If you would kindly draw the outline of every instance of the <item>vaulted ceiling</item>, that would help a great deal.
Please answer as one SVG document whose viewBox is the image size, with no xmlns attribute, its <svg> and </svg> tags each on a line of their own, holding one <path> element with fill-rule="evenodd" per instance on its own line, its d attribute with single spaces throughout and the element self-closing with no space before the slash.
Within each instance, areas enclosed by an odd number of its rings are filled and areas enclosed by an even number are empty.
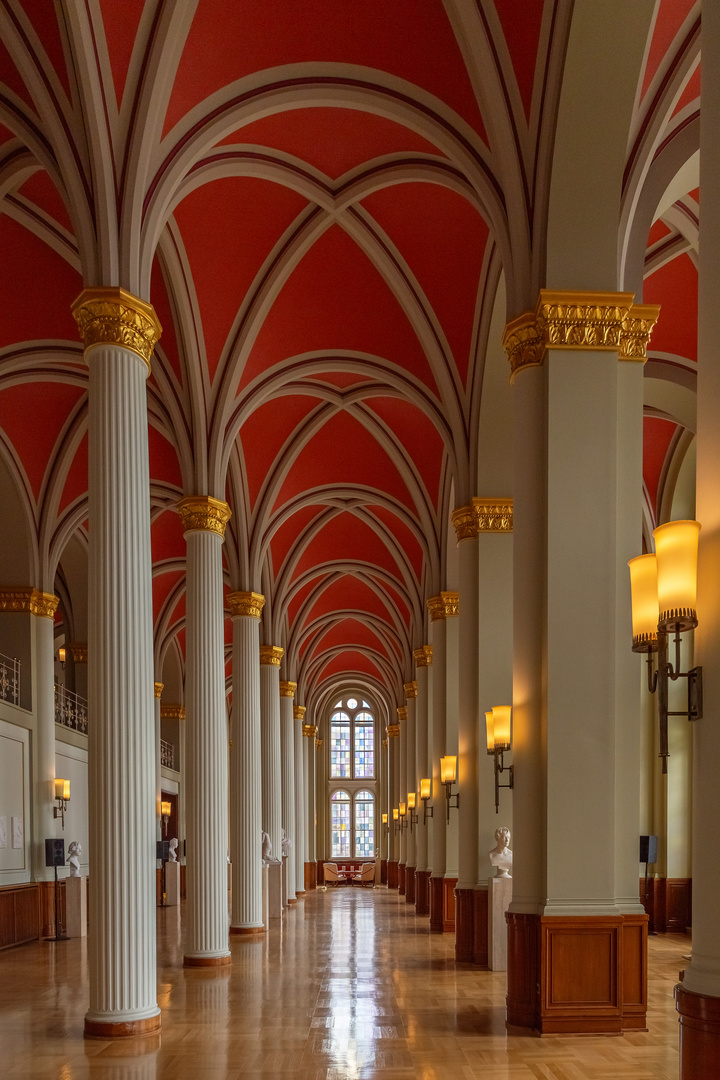
<svg viewBox="0 0 720 1080">
<path fill-rule="evenodd" d="M 52 589 L 68 543 L 87 542 L 87 372 L 70 308 L 84 284 L 120 284 L 153 302 L 163 327 L 148 385 L 154 605 L 158 664 L 169 648 L 184 651 L 184 539 L 174 505 L 184 493 L 226 498 L 234 512 L 225 544 L 226 586 L 266 594 L 265 639 L 286 646 L 287 677 L 300 681 L 306 701 L 328 683 L 349 676 L 396 695 L 412 671 L 410 652 L 424 640 L 424 600 L 447 586 L 448 511 L 477 494 L 480 409 L 488 339 L 499 282 L 505 280 L 509 316 L 532 304 L 542 281 L 544 219 L 552 165 L 552 147 L 572 6 L 563 0 L 386 0 L 340 3 L 336 0 L 122 0 L 0 0 L 0 449 L 24 512 L 31 567 L 39 584 Z M 694 133 L 699 109 L 698 6 L 687 0 L 660 0 L 650 33 L 628 150 L 628 221 L 654 164 Z M 651 349 L 658 378 L 693 379 L 699 192 L 691 167 L 647 235 L 645 300 L 664 304 Z M 683 425 L 671 411 L 653 408 L 646 419 L 645 497 L 652 517 Z M 60 581 L 65 620 L 72 623 L 72 590 Z"/>
</svg>

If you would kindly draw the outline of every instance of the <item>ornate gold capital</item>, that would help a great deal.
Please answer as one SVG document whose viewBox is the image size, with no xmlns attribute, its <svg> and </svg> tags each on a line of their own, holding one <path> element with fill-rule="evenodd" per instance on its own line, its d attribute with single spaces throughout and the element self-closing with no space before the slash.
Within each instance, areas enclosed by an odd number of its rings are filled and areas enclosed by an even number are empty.
<svg viewBox="0 0 720 1080">
<path fill-rule="evenodd" d="M 161 719 L 171 719 L 184 720 L 186 715 L 186 710 L 184 706 L 179 704 L 166 704 L 161 706 Z"/>
<path fill-rule="evenodd" d="M 162 332 L 162 328 L 152 305 L 134 296 L 120 287 L 86 288 L 73 304 L 71 309 L 78 326 L 85 348 L 101 343 L 121 346 L 134 352 L 142 358 L 150 370 L 150 362 L 154 347 Z"/>
<path fill-rule="evenodd" d="M 279 692 L 281 697 L 294 698 L 298 683 L 289 681 L 280 681 L 279 686 Z"/>
<path fill-rule="evenodd" d="M 306 711 L 306 707 L 297 705 L 293 707 L 293 713 L 294 719 L 303 721 L 305 716 Z"/>
<path fill-rule="evenodd" d="M 637 335 L 642 337 L 642 331 L 635 328 L 635 320 L 628 324 L 628 316 L 631 311 L 634 294 L 625 292 L 596 292 L 541 290 L 534 312 L 527 312 L 507 324 L 502 341 L 511 363 L 511 382 L 519 370 L 543 364 L 548 349 L 615 351 L 621 354 L 624 348 L 624 340 L 628 337 L 628 348 L 638 348 Z"/>
<path fill-rule="evenodd" d="M 459 592 L 443 592 L 438 596 L 428 599 L 426 605 L 432 622 L 442 620 L 448 617 L 454 617 L 459 615 Z"/>
<path fill-rule="evenodd" d="M 227 595 L 226 599 L 230 612 L 231 618 L 242 616 L 260 619 L 265 602 L 265 597 L 261 594 L 253 592 L 232 592 Z"/>
<path fill-rule="evenodd" d="M 284 654 L 284 649 L 277 646 L 260 645 L 260 665 L 270 665 L 280 667 L 281 661 Z"/>
<path fill-rule="evenodd" d="M 478 522 L 474 507 L 471 505 L 454 510 L 451 516 L 452 523 L 455 529 L 458 543 L 468 539 L 473 539 L 477 537 L 478 533 Z"/>
<path fill-rule="evenodd" d="M 407 706 L 401 706 L 396 709 L 399 722 L 400 721 L 407 721 Z"/>
<path fill-rule="evenodd" d="M 389 744 L 389 740 L 386 738 L 381 740 L 381 744 L 383 749 L 387 749 Z"/>
<path fill-rule="evenodd" d="M 432 663 L 432 655 L 433 653 L 432 646 L 426 645 L 414 650 L 413 655 L 416 667 L 429 667 Z"/>
<path fill-rule="evenodd" d="M 207 531 L 215 533 L 224 538 L 226 524 L 232 515 L 228 504 L 209 496 L 188 496 L 177 502 L 177 509 L 182 519 L 184 532 L 197 531 Z"/>
<path fill-rule="evenodd" d="M 660 306 L 651 304 L 634 304 L 631 308 L 623 323 L 621 339 L 620 360 L 645 363 L 647 359 L 647 348 L 652 331 L 659 316 Z"/>
<path fill-rule="evenodd" d="M 73 643 L 68 646 L 71 655 L 75 664 L 88 664 L 88 647 L 86 643 Z"/>
<path fill-rule="evenodd" d="M 406 700 L 413 699 L 417 697 L 418 689 L 418 684 L 415 680 L 404 684 L 404 692 Z"/>
<path fill-rule="evenodd" d="M 160 699 L 161 697 L 164 686 L 163 682 L 154 682 L 154 695 L 155 699 Z"/>
<path fill-rule="evenodd" d="M 395 725 L 388 725 L 386 728 L 386 732 L 389 739 L 399 737 L 400 733 L 400 728 L 399 724 Z"/>
<path fill-rule="evenodd" d="M 313 738 L 317 735 L 318 728 L 314 725 L 307 725 L 303 724 L 302 733 L 304 737 Z"/>
<path fill-rule="evenodd" d="M 0 612 L 17 613 L 30 613 L 34 615 L 53 619 L 60 599 L 55 595 L 41 592 L 31 587 L 21 587 L 0 587 Z"/>
<path fill-rule="evenodd" d="M 479 532 L 513 532 L 513 500 L 508 498 L 503 499 L 473 498 L 473 506 L 478 522 Z"/>
<path fill-rule="evenodd" d="M 323 744 L 323 740 L 318 738 L 315 739 L 315 744 L 316 750 L 321 748 Z"/>
</svg>

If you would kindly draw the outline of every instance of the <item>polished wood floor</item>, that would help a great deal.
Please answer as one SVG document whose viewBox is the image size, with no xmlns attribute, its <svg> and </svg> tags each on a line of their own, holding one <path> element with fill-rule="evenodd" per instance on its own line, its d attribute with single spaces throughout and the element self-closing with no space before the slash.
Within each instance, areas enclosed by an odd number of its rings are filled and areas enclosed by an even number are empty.
<svg viewBox="0 0 720 1080">
<path fill-rule="evenodd" d="M 181 909 L 166 909 L 158 913 L 158 999 L 163 1011 L 162 1034 L 143 1039 L 109 1042 L 82 1039 L 83 1017 L 87 1004 L 86 942 L 34 943 L 0 953 L 0 1077 L 4 1080 L 171 1080 L 255 1080 L 263 1077 L 308 1080 L 446 1080 L 676 1080 L 678 1073 L 678 1032 L 671 991 L 689 948 L 689 938 L 671 935 L 650 938 L 649 1031 L 612 1038 L 554 1038 L 508 1037 L 504 1028 L 505 976 L 454 965 L 452 936 L 428 934 L 428 918 L 419 918 L 395 891 L 348 889 L 307 894 L 266 937 L 232 941 L 233 965 L 227 970 L 182 969 Z"/>
</svg>

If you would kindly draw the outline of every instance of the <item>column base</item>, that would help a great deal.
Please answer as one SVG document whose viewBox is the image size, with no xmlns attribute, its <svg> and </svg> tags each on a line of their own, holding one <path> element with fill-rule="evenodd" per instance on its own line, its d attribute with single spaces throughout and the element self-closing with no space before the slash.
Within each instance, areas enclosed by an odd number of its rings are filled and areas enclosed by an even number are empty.
<svg viewBox="0 0 720 1080">
<path fill-rule="evenodd" d="M 457 877 L 448 878 L 442 878 L 443 886 L 443 933 L 455 933 L 456 929 L 455 894 L 455 888 L 457 884 Z"/>
<path fill-rule="evenodd" d="M 305 891 L 309 891 L 316 888 L 317 880 L 317 864 L 314 862 L 304 862 L 304 879 Z"/>
<path fill-rule="evenodd" d="M 264 926 L 254 927 L 238 927 L 230 926 L 229 931 L 231 935 L 238 935 L 242 936 L 262 934 L 266 933 L 266 929 Z"/>
<path fill-rule="evenodd" d="M 680 1080 L 702 1080 L 715 1074 L 720 1053 L 720 998 L 697 994 L 686 990 L 682 984 L 676 985 L 674 993 L 680 1028 Z"/>
<path fill-rule="evenodd" d="M 288 898 L 286 902 L 288 906 L 293 905 L 297 903 L 297 899 L 298 898 L 294 897 L 292 898 Z"/>
<path fill-rule="evenodd" d="M 398 863 L 394 861 L 388 861 L 387 866 L 387 884 L 388 888 L 398 888 Z"/>
<path fill-rule="evenodd" d="M 443 878 L 430 876 L 429 885 L 430 915 L 430 932 L 443 933 Z"/>
<path fill-rule="evenodd" d="M 530 1029 L 542 1035 L 559 1034 L 620 1034 L 626 1030 L 646 1030 L 647 990 L 647 915 L 589 916 L 543 916 L 508 912 L 507 916 L 508 932 L 507 1030 Z"/>
<path fill-rule="evenodd" d="M 415 877 L 415 893 L 416 915 L 423 916 L 429 915 L 430 911 L 429 886 L 430 878 L 430 871 L 425 871 L 417 870 Z"/>
<path fill-rule="evenodd" d="M 299 890 L 301 891 L 296 890 L 296 898 L 298 901 L 303 900 L 306 898 L 305 890 Z"/>
<path fill-rule="evenodd" d="M 488 968 L 488 896 L 487 889 L 459 889 L 455 888 L 455 931 L 456 935 L 455 952 L 456 961 L 475 964 L 486 969 Z"/>
<path fill-rule="evenodd" d="M 405 870 L 405 891 L 406 903 L 415 905 L 415 866 L 406 865 Z"/>
<path fill-rule="evenodd" d="M 398 889 L 399 895 L 405 895 L 405 864 L 398 863 Z"/>
<path fill-rule="evenodd" d="M 161 1015 L 159 1011 L 156 1015 L 139 1020 L 120 1022 L 90 1020 L 86 1017 L 84 1023 L 84 1037 L 90 1039 L 134 1038 L 153 1034 L 161 1028 Z"/>
<path fill-rule="evenodd" d="M 232 959 L 229 954 L 225 956 L 215 957 L 191 956 L 185 956 L 183 960 L 183 965 L 187 967 L 219 967 L 231 964 Z"/>
</svg>

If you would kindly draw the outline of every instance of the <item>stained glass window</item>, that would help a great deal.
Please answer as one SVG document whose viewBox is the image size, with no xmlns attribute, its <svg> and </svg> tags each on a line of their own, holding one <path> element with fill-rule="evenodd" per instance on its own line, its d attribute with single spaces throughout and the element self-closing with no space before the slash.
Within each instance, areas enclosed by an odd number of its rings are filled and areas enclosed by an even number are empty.
<svg viewBox="0 0 720 1080">
<path fill-rule="evenodd" d="M 366 712 L 357 713 L 354 722 L 354 778 L 370 778 L 374 776 L 374 725 L 372 716 Z"/>
<path fill-rule="evenodd" d="M 331 719 L 330 756 L 330 776 L 334 778 L 339 777 L 349 777 L 351 773 L 351 727 L 349 714 L 343 712 L 335 712 Z"/>
<path fill-rule="evenodd" d="M 336 791 L 333 795 L 331 801 L 331 857 L 347 858 L 351 857 L 351 804 L 349 794 L 344 791 Z"/>
<path fill-rule="evenodd" d="M 367 790 L 361 790 L 355 797 L 355 857 L 360 858 L 373 857 L 375 845 L 374 832 L 374 798 L 371 792 Z"/>
</svg>

